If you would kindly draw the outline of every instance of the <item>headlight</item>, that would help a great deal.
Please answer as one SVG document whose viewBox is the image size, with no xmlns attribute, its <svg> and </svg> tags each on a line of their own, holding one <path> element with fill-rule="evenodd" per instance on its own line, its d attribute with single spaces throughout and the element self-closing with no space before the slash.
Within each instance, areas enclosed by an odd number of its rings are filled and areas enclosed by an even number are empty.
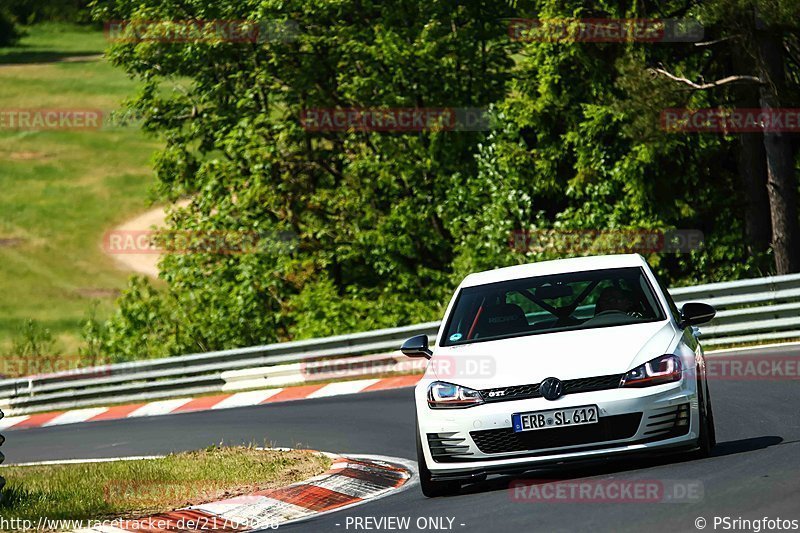
<svg viewBox="0 0 800 533">
<path fill-rule="evenodd" d="M 433 409 L 460 408 L 468 407 L 484 403 L 483 399 L 479 391 L 453 384 L 438 381 L 429 384 L 427 395 L 429 407 Z"/>
<path fill-rule="evenodd" d="M 682 366 L 680 358 L 674 355 L 663 355 L 636 368 L 628 372 L 624 377 L 622 383 L 622 387 L 644 387 L 679 381 L 682 376 Z"/>
</svg>

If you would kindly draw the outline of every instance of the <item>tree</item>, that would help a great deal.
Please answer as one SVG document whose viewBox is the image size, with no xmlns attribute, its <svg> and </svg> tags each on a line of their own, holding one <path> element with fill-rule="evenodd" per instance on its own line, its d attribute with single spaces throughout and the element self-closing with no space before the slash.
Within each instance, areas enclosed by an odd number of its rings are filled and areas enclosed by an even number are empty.
<svg viewBox="0 0 800 533">
<path fill-rule="evenodd" d="M 581 254 L 581 250 L 558 248 L 514 254 L 507 245 L 511 229 L 577 231 L 680 228 L 702 230 L 706 237 L 706 248 L 682 255 L 652 254 L 650 259 L 671 282 L 736 277 L 758 266 L 758 255 L 748 256 L 742 237 L 744 230 L 736 211 L 747 200 L 737 183 L 736 148 L 728 139 L 718 135 L 673 134 L 660 129 L 660 110 L 671 107 L 712 105 L 708 94 L 675 89 L 673 82 L 651 76 L 649 67 L 669 60 L 692 72 L 701 69 L 706 59 L 697 53 L 692 43 L 654 43 L 631 42 L 595 43 L 565 41 L 524 43 L 507 98 L 497 106 L 503 126 L 481 150 L 483 166 L 470 191 L 482 191 L 490 220 L 482 218 L 472 226 L 497 227 L 500 219 L 505 226 L 494 239 L 493 253 L 475 253 L 482 235 L 464 237 L 463 271 L 485 267 L 502 259 L 506 264 Z M 535 5 L 531 18 L 670 18 L 686 12 L 691 3 L 645 3 L 634 11 L 624 4 L 605 3 L 603 12 L 584 7 L 579 2 L 549 1 Z"/>
<path fill-rule="evenodd" d="M 120 359 L 200 351 L 413 323 L 437 318 L 453 287 L 470 271 L 577 254 L 580 250 L 553 248 L 520 253 L 508 244 L 515 230 L 561 230 L 565 231 L 699 229 L 705 234 L 705 247 L 682 254 L 648 253 L 650 261 L 672 284 L 729 279 L 768 272 L 770 234 L 776 259 L 791 257 L 793 176 L 786 165 L 793 145 L 780 136 L 671 133 L 660 126 L 660 112 L 666 108 L 791 104 L 797 83 L 795 30 L 785 25 L 781 65 L 763 63 L 769 49 L 750 55 L 750 36 L 740 36 L 741 6 L 733 0 L 604 3 L 601 10 L 573 0 L 546 0 L 513 6 L 481 1 L 320 2 L 100 0 L 94 15 L 103 20 L 168 21 L 149 30 L 154 38 L 186 20 L 250 20 L 273 30 L 264 42 L 227 42 L 220 38 L 178 43 L 159 38 L 117 43 L 110 52 L 112 61 L 146 84 L 131 106 L 143 115 L 145 128 L 166 140 L 157 160 L 157 194 L 162 200 L 191 199 L 189 206 L 171 213 L 170 228 L 193 234 L 259 235 L 257 248 L 246 253 L 175 253 L 160 264 L 167 290 L 157 290 L 144 280 L 133 280 L 103 334 L 106 351 Z M 509 18 L 700 18 L 709 30 L 706 43 L 586 42 L 513 42 L 506 31 Z M 494 122 L 490 131 L 332 131 L 303 126 L 309 109 L 396 108 L 487 108 Z M 793 269 L 791 262 L 779 259 L 778 270 Z"/>
<path fill-rule="evenodd" d="M 477 131 L 414 131 L 410 132 L 310 131 L 299 120 L 304 110 L 323 108 L 484 108 L 503 97 L 511 65 L 504 19 L 511 15 L 510 7 L 495 3 L 394 0 L 390 2 L 217 2 L 198 0 L 189 4 L 156 0 L 137 2 L 99 1 L 95 16 L 104 20 L 263 20 L 286 30 L 282 37 L 261 43 L 143 41 L 117 43 L 110 52 L 111 60 L 147 84 L 132 105 L 144 116 L 145 128 L 164 137 L 167 146 L 157 160 L 158 195 L 165 200 L 191 197 L 190 207 L 172 213 L 171 227 L 185 232 L 258 232 L 266 249 L 244 254 L 171 254 L 160 267 L 169 289 L 161 293 L 138 282 L 128 290 L 110 327 L 109 350 L 131 357 L 211 349 L 408 323 L 437 317 L 449 290 L 453 249 L 450 222 L 444 217 L 452 190 L 476 172 L 475 152 L 484 133 Z M 165 91 L 165 82 L 182 78 L 191 80 L 173 92 Z M 289 241 L 274 242 L 273 235 L 291 235 Z"/>
<path fill-rule="evenodd" d="M 5 8 L 0 7 L 0 46 L 10 46 L 16 43 L 20 36 L 19 32 L 14 23 L 12 16 L 7 12 Z"/>
<path fill-rule="evenodd" d="M 770 2 L 718 0 L 704 3 L 699 10 L 713 32 L 712 48 L 706 65 L 712 76 L 720 76 L 716 81 L 699 83 L 674 75 L 662 68 L 656 71 L 695 90 L 717 90 L 733 83 L 754 85 L 758 91 L 758 107 L 767 112 L 780 109 L 797 100 L 797 75 L 800 58 L 796 44 L 800 27 L 797 23 L 798 7 L 795 2 L 780 0 Z M 765 182 L 770 211 L 772 243 L 776 272 L 782 274 L 800 271 L 800 229 L 797 206 L 796 145 L 786 132 L 766 131 L 762 134 L 742 133 L 741 169 L 747 191 L 751 193 L 747 211 L 748 238 L 751 245 L 759 246 L 766 233 L 762 220 L 764 193 L 759 189 Z M 731 105 L 755 100 L 751 90 L 743 99 L 736 99 L 730 92 L 724 103 Z M 732 65 L 738 72 L 724 75 L 718 73 L 732 63 L 725 60 L 728 55 L 733 55 Z M 759 140 L 763 141 L 763 148 L 757 145 Z"/>
</svg>

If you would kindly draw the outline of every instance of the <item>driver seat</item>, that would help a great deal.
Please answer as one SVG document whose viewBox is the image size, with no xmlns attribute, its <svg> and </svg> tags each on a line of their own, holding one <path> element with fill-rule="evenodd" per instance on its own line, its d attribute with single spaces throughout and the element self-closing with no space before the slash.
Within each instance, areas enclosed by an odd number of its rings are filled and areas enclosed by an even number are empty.
<svg viewBox="0 0 800 533">
<path fill-rule="evenodd" d="M 522 308 L 516 304 L 506 303 L 502 303 L 486 307 L 478 321 L 477 331 L 475 337 L 482 338 L 507 335 L 522 332 L 529 329 L 529 325 L 525 314 Z"/>
<path fill-rule="evenodd" d="M 629 292 L 615 287 L 606 287 L 600 294 L 595 305 L 595 316 L 606 311 L 617 311 L 625 313 L 631 311 L 635 306 L 635 299 Z"/>
</svg>

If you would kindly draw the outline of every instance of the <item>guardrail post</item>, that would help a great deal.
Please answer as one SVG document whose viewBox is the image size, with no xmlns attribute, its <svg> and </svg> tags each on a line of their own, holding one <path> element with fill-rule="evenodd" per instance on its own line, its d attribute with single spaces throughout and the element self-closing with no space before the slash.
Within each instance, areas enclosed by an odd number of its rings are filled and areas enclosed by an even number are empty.
<svg viewBox="0 0 800 533">
<path fill-rule="evenodd" d="M 3 489 L 5 485 L 5 479 L 0 475 L 0 503 L 2 503 L 4 499 Z M 4 442 L 4 437 L 0 433 L 0 447 Z M 4 455 L 0 451 L 0 465 L 4 460 Z M 4 413 L 0 409 L 0 421 L 4 417 Z"/>
</svg>

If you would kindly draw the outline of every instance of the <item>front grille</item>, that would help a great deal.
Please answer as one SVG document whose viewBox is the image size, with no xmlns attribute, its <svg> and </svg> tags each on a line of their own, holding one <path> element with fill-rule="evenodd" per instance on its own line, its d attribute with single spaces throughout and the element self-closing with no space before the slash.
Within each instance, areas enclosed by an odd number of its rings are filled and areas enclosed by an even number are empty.
<svg viewBox="0 0 800 533">
<path fill-rule="evenodd" d="M 473 455 L 469 450 L 469 445 L 465 444 L 466 437 L 452 437 L 457 433 L 452 432 L 448 433 L 428 433 L 427 438 L 431 454 L 435 462 L 451 462 L 459 457 Z"/>
<path fill-rule="evenodd" d="M 564 389 L 563 395 L 612 389 L 618 388 L 623 376 L 622 374 L 601 376 L 585 378 L 581 378 L 563 381 Z M 522 385 L 481 390 L 481 394 L 485 402 L 488 403 L 541 397 L 539 390 L 539 384 Z"/>
<path fill-rule="evenodd" d="M 599 422 L 595 424 L 523 432 L 515 433 L 512 428 L 508 428 L 470 432 L 471 437 L 481 452 L 487 454 L 494 454 L 527 451 L 531 451 L 604 442 L 632 438 L 636 433 L 642 418 L 642 413 L 632 413 L 628 414 L 600 417 Z"/>
<path fill-rule="evenodd" d="M 564 394 L 568 394 L 595 391 L 601 390 L 614 389 L 619 387 L 623 377 L 622 373 L 617 375 L 612 375 L 568 380 L 564 382 Z"/>
<path fill-rule="evenodd" d="M 689 403 L 661 409 L 647 418 L 646 430 L 643 434 L 651 440 L 659 440 L 686 435 L 689 431 Z"/>
</svg>

